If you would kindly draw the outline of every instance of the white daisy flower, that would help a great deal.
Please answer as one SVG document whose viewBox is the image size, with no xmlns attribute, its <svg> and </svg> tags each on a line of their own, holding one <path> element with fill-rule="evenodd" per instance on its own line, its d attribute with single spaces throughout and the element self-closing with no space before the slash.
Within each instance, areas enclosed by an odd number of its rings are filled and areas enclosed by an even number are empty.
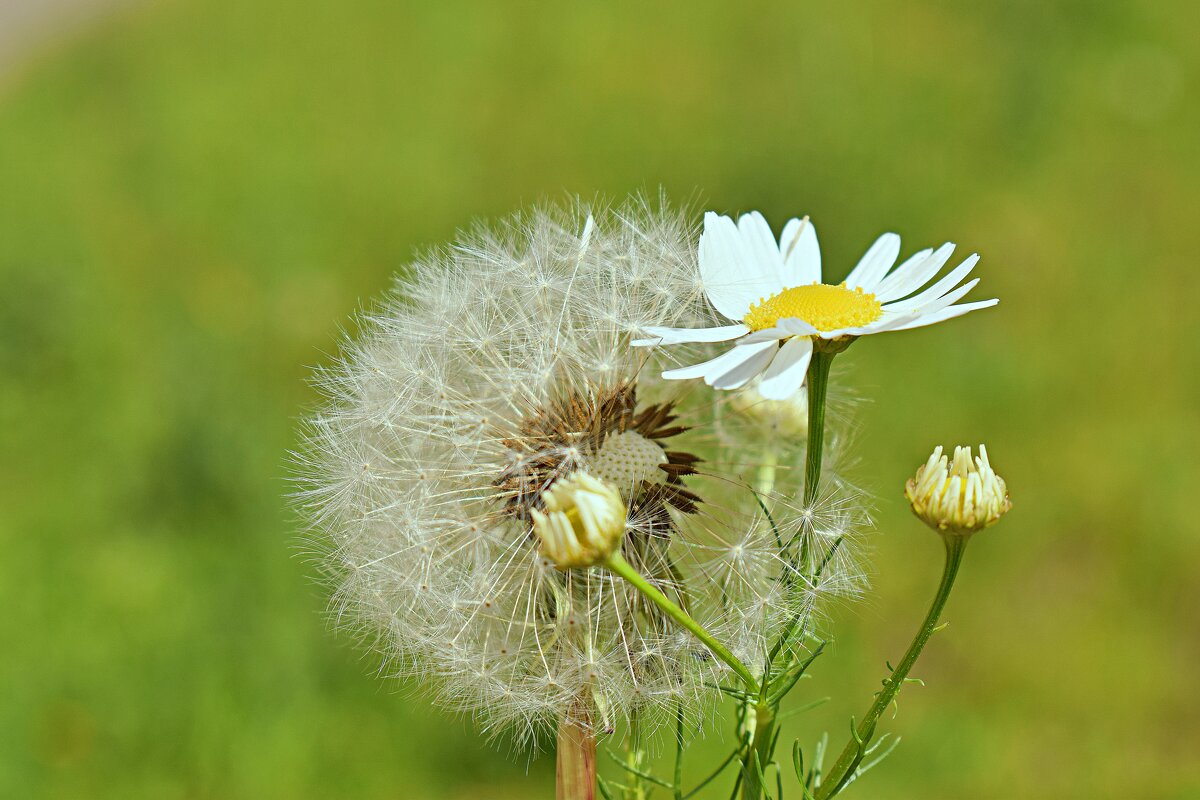
<svg viewBox="0 0 1200 800">
<path fill-rule="evenodd" d="M 785 399 L 801 389 L 814 348 L 827 341 L 847 344 L 856 337 L 935 324 L 999 302 L 995 299 L 954 305 L 976 285 L 978 278 L 960 285 L 979 260 L 974 253 L 935 284 L 919 292 L 945 265 L 956 246 L 951 243 L 916 253 L 893 270 L 900 251 L 900 236 L 888 232 L 879 237 L 841 284 L 823 284 L 820 253 L 815 228 L 807 217 L 788 221 L 777 243 L 767 222 L 758 211 L 742 215 L 736 223 L 729 217 L 707 212 L 699 247 L 699 269 L 710 305 L 734 324 L 709 328 L 644 328 L 650 337 L 633 342 L 639 346 L 736 341 L 736 345 L 712 360 L 663 372 L 665 380 L 701 378 L 716 389 L 737 389 L 761 374 L 758 390 L 766 399 Z"/>
</svg>

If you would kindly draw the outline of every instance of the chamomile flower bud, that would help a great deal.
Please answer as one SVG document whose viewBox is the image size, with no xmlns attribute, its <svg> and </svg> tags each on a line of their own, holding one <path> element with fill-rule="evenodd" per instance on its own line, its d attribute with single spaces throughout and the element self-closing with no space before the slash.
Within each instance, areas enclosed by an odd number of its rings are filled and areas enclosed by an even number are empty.
<svg viewBox="0 0 1200 800">
<path fill-rule="evenodd" d="M 770 399 L 763 396 L 759 390 L 760 381 L 756 380 L 744 388 L 733 393 L 729 403 L 733 408 L 762 427 L 766 434 L 792 437 L 805 437 L 808 429 L 808 398 L 807 387 L 803 387 L 783 399 Z"/>
<path fill-rule="evenodd" d="M 905 493 L 915 514 L 942 535 L 966 536 L 995 523 L 1011 508 L 1005 481 L 991 468 L 985 446 L 980 445 L 980 455 L 972 459 L 970 447 L 956 446 L 952 462 L 943 452 L 943 448 L 938 446 L 927 461 L 906 484 Z"/>
<path fill-rule="evenodd" d="M 533 530 L 541 543 L 541 552 L 562 569 L 588 567 L 600 564 L 619 547 L 625 532 L 627 511 L 619 492 L 612 486 L 581 470 L 557 481 L 540 496 L 546 510 L 531 509 Z"/>
</svg>

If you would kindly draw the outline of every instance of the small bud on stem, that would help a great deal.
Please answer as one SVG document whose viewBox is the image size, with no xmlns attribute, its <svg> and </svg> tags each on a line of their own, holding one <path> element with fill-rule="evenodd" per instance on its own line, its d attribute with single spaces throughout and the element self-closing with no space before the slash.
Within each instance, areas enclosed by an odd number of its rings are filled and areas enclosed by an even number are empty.
<svg viewBox="0 0 1200 800">
<path fill-rule="evenodd" d="M 995 523 L 1011 508 L 1005 481 L 994 472 L 988 460 L 986 448 L 980 444 L 980 455 L 972 461 L 970 447 L 955 447 L 953 461 L 949 464 L 941 446 L 937 447 L 929 459 L 906 484 L 905 495 L 916 515 L 941 534 L 966 536 Z"/>
<path fill-rule="evenodd" d="M 936 630 L 960 567 L 971 534 L 997 522 L 1011 507 L 1005 483 L 990 467 L 985 449 L 981 444 L 979 457 L 972 461 L 969 447 L 957 447 L 952 465 L 947 469 L 948 460 L 940 446 L 936 448 L 930 458 L 907 483 L 905 493 L 916 515 L 941 534 L 946 554 L 942 576 L 931 607 L 909 648 L 887 678 L 868 711 L 852 729 L 852 736 L 816 792 L 816 800 L 827 800 L 836 796 L 854 779 L 875 735 L 877 724 L 887 707 L 892 703 L 924 648 Z"/>
<path fill-rule="evenodd" d="M 591 567 L 602 563 L 619 548 L 625 531 L 626 509 L 617 488 L 582 471 L 578 471 L 556 481 L 541 496 L 546 511 L 532 510 L 533 530 L 540 541 L 543 554 L 561 569 Z"/>
</svg>

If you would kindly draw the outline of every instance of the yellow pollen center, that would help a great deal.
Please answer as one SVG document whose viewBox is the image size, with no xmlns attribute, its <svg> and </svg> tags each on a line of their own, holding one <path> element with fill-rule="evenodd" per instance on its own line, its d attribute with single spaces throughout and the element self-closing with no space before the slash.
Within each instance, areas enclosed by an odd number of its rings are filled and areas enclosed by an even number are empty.
<svg viewBox="0 0 1200 800">
<path fill-rule="evenodd" d="M 743 320 L 744 324 L 755 331 L 773 328 L 781 318 L 799 318 L 822 332 L 864 325 L 877 320 L 882 314 L 882 306 L 873 293 L 866 293 L 861 288 L 849 289 L 844 283 L 837 285 L 816 283 L 809 285 L 789 288 L 753 304 Z"/>
</svg>

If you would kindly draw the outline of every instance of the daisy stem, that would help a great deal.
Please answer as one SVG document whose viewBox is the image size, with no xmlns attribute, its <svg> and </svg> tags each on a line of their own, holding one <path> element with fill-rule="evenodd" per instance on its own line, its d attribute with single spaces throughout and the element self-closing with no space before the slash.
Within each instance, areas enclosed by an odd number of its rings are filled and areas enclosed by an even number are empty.
<svg viewBox="0 0 1200 800">
<path fill-rule="evenodd" d="M 633 568 L 617 550 L 603 563 L 610 571 L 627 581 L 652 601 L 669 616 L 694 635 L 717 657 L 726 664 L 741 678 L 750 693 L 757 693 L 759 689 L 758 683 L 748 668 L 702 626 Z"/>
<path fill-rule="evenodd" d="M 819 495 L 824 439 L 826 398 L 832 359 L 844 346 L 834 351 L 819 348 L 814 351 L 807 373 L 808 395 L 808 426 L 803 504 L 805 510 L 811 510 Z M 742 768 L 743 784 L 743 800 L 758 800 L 765 794 L 759 777 L 772 760 L 775 741 L 778 700 L 773 704 L 766 702 L 766 684 L 753 708 L 748 705 L 746 713 L 754 713 L 752 738 L 743 758 Z M 790 636 L 797 620 L 793 620 L 786 635 Z"/>
<path fill-rule="evenodd" d="M 812 356 L 807 375 L 808 391 L 808 428 L 806 454 L 805 480 L 803 502 L 805 510 L 811 509 L 819 494 L 824 438 L 826 398 L 831 364 L 835 354 L 817 349 Z"/>
<path fill-rule="evenodd" d="M 866 753 L 880 717 L 893 701 L 904 683 L 909 672 L 938 626 L 938 622 L 954 583 L 968 542 L 968 536 L 945 535 L 943 538 L 946 550 L 945 564 L 938 590 L 922 625 L 900 662 L 883 682 L 883 689 L 877 693 L 875 700 L 856 728 L 852 729 L 852 736 L 824 780 L 816 795 L 817 800 L 824 800 L 835 796 L 850 781 Z"/>
<path fill-rule="evenodd" d="M 596 783 L 596 742 L 594 734 L 586 720 L 581 721 L 568 714 L 560 720 L 557 736 L 556 757 L 556 800 L 594 800 Z"/>
</svg>

